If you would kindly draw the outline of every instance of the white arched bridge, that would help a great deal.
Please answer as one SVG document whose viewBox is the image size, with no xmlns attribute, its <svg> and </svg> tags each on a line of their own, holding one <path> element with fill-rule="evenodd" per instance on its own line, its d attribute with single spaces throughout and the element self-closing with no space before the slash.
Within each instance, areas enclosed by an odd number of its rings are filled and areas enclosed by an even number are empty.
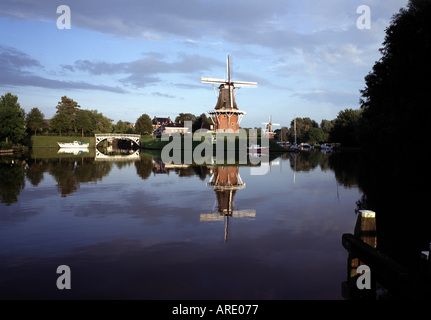
<svg viewBox="0 0 431 320">
<path fill-rule="evenodd" d="M 110 133 L 106 133 L 102 134 L 95 134 L 95 143 L 96 147 L 100 142 L 104 140 L 108 140 L 108 142 L 112 142 L 114 140 L 130 140 L 137 144 L 139 147 L 140 145 L 140 135 L 138 134 L 130 134 Z"/>
</svg>

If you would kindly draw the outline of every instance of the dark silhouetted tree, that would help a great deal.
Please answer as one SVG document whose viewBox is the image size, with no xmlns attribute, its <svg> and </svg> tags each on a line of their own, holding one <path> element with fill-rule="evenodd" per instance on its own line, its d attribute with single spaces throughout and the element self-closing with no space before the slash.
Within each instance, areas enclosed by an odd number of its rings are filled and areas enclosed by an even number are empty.
<svg viewBox="0 0 431 320">
<path fill-rule="evenodd" d="M 410 0 L 407 7 L 402 9 L 393 16 L 390 26 L 386 30 L 386 35 L 381 50 L 382 58 L 376 62 L 371 71 L 365 78 L 366 86 L 361 92 L 362 96 L 360 101 L 363 114 L 359 124 L 359 136 L 361 145 L 366 149 L 376 154 L 381 150 L 386 154 L 399 154 L 399 150 L 412 150 L 412 144 L 421 145 L 428 142 L 428 126 L 431 120 L 430 97 L 429 93 L 431 68 L 431 0 Z"/>
</svg>

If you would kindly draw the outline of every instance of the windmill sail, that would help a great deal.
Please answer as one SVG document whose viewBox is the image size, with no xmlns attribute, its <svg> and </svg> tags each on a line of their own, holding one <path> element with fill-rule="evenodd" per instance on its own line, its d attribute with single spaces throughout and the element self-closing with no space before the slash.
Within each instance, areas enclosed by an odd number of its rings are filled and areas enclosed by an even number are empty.
<svg viewBox="0 0 431 320">
<path fill-rule="evenodd" d="M 225 80 L 221 79 L 213 78 L 202 77 L 201 80 L 201 82 L 206 83 L 219 83 L 217 84 L 225 83 Z"/>
<path fill-rule="evenodd" d="M 201 77 L 201 82 L 206 83 L 219 84 L 219 93 L 217 103 L 213 111 L 208 111 L 214 124 L 215 131 L 222 131 L 224 132 L 232 130 L 235 132 L 239 129 L 239 124 L 245 112 L 238 110 L 238 108 L 235 101 L 234 92 L 235 87 L 250 86 L 256 86 L 258 82 L 238 81 L 232 81 L 232 59 L 228 54 L 226 61 L 226 79 L 225 80 L 217 78 L 205 77 Z"/>
</svg>

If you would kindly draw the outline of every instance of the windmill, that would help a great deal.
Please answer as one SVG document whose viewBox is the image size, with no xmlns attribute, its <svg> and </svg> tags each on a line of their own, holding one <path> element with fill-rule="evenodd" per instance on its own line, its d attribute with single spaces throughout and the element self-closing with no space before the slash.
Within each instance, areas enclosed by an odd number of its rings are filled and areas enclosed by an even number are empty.
<svg viewBox="0 0 431 320">
<path fill-rule="evenodd" d="M 270 137 L 268 138 L 272 138 L 274 137 L 273 126 L 280 126 L 280 124 L 276 123 L 272 123 L 272 118 L 270 114 L 269 118 L 269 122 L 268 123 L 264 122 L 262 124 L 266 125 L 266 129 L 265 134 L 266 134 Z"/>
<path fill-rule="evenodd" d="M 239 128 L 239 124 L 246 112 L 239 110 L 235 101 L 234 92 L 234 88 L 249 87 L 253 87 L 257 86 L 257 82 L 237 81 L 232 81 L 231 76 L 231 61 L 229 55 L 227 57 L 227 79 L 222 79 L 202 77 L 201 80 L 202 83 L 210 83 L 219 85 L 219 92 L 217 104 L 213 110 L 207 112 L 213 122 L 215 131 L 227 132 L 231 131 L 236 132 Z"/>
</svg>

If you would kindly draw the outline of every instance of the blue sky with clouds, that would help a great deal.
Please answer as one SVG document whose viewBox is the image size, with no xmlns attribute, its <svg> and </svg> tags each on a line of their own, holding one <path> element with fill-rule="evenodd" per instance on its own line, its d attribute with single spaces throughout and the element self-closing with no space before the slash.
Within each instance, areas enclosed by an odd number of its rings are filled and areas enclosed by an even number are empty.
<svg viewBox="0 0 431 320">
<path fill-rule="evenodd" d="M 65 95 L 75 100 L 85 109 L 97 110 L 116 122 L 120 120 L 134 122 L 143 113 L 154 116 L 175 118 L 180 112 L 198 115 L 214 108 L 217 98 L 212 85 L 200 82 L 201 77 L 225 78 L 226 74 L 226 55 L 233 56 L 233 80 L 258 81 L 257 88 L 241 88 L 236 92 L 237 107 L 247 112 L 241 127 L 261 127 L 271 114 L 273 121 L 288 127 L 295 114 L 299 117 L 309 117 L 319 122 L 323 119 L 333 120 L 341 109 L 359 108 L 359 90 L 364 89 L 364 79 L 380 55 L 379 51 L 392 16 L 408 4 L 408 0 L 326 0 L 281 0 L 249 1 L 169 0 L 154 1 L 140 0 L 114 1 L 3 0 L 0 9 L 0 94 L 10 92 L 18 96 L 20 104 L 27 112 L 36 106 L 49 118 L 53 116 L 58 101 Z M 71 29 L 57 29 L 57 19 L 62 15 L 56 11 L 59 5 L 68 5 L 71 11 Z M 357 21 L 361 14 L 356 12 L 360 5 L 368 5 L 371 13 L 371 29 L 358 29 Z"/>
</svg>

